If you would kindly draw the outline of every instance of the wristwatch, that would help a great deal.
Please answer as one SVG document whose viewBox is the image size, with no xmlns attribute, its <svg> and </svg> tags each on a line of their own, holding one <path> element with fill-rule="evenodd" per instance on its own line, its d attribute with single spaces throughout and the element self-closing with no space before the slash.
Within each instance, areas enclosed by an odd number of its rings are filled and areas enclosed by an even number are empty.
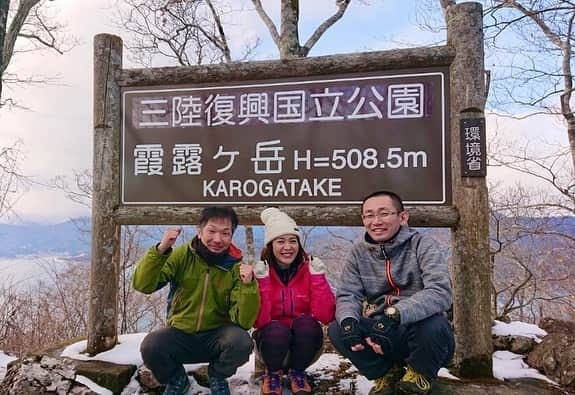
<svg viewBox="0 0 575 395">
<path fill-rule="evenodd" d="M 398 322 L 400 322 L 400 312 L 396 307 L 392 306 L 387 306 L 384 311 L 384 315 Z"/>
</svg>

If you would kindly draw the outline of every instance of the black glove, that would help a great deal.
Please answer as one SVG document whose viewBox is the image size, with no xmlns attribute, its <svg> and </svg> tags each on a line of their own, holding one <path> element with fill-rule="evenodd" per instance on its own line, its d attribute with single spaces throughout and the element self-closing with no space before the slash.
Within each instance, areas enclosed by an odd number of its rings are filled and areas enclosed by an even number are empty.
<svg viewBox="0 0 575 395">
<path fill-rule="evenodd" d="M 371 330 L 370 337 L 373 342 L 381 346 L 383 352 L 388 355 L 393 353 L 396 346 L 399 343 L 401 334 L 399 328 L 399 323 L 391 318 L 383 316 L 383 317 L 373 323 Z"/>
<path fill-rule="evenodd" d="M 346 348 L 350 349 L 354 346 L 360 344 L 364 345 L 364 340 L 361 332 L 359 328 L 359 322 L 353 318 L 349 317 L 344 319 L 341 323 L 341 331 L 342 333 L 341 338 Z"/>
</svg>

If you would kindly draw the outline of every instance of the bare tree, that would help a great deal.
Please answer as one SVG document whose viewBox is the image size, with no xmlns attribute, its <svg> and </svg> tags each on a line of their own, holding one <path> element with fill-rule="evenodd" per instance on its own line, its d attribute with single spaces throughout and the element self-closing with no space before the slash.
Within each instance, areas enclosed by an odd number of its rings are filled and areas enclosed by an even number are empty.
<svg viewBox="0 0 575 395">
<path fill-rule="evenodd" d="M 165 292 L 157 293 L 148 296 L 134 291 L 130 284 L 133 270 L 138 260 L 144 252 L 145 248 L 143 239 L 150 239 L 154 237 L 148 228 L 140 226 L 122 226 L 119 290 L 120 292 L 118 303 L 119 307 L 119 333 L 129 333 L 151 329 L 159 326 L 165 321 Z M 53 181 L 53 186 L 65 192 L 68 199 L 84 206 L 91 207 L 92 191 L 92 176 L 89 170 L 75 171 L 71 179 L 64 176 L 58 176 Z M 76 223 L 84 231 L 89 231 L 89 225 Z"/>
<path fill-rule="evenodd" d="M 7 70 L 15 54 L 34 51 L 45 49 L 50 49 L 62 54 L 70 49 L 74 44 L 74 40 L 64 37 L 63 32 L 64 26 L 46 12 L 46 0 L 0 0 L 0 108 L 7 103 L 12 103 L 12 99 L 4 99 L 2 93 L 3 85 L 11 83 L 32 83 L 45 82 L 45 80 L 21 77 L 14 73 L 9 73 Z"/>
<path fill-rule="evenodd" d="M 514 170 L 516 174 L 539 181 L 541 185 L 527 187 L 520 182 L 513 186 L 503 189 L 499 186 L 490 187 L 491 225 L 491 260 L 494 271 L 494 313 L 498 318 L 520 317 L 535 321 L 544 313 L 570 319 L 575 315 L 570 299 L 575 295 L 575 273 L 571 267 L 563 263 L 575 254 L 575 224 L 572 220 L 575 210 L 575 186 L 573 174 L 569 165 L 571 158 L 568 148 L 545 144 L 544 140 L 520 144 L 516 141 L 506 142 L 497 137 L 489 156 L 490 165 Z"/>
<path fill-rule="evenodd" d="M 491 247 L 490 254 L 493 271 L 493 312 L 496 319 L 506 321 L 513 319 L 532 322 L 537 322 L 543 314 L 565 319 L 573 319 L 575 312 L 571 300 L 575 294 L 575 273 L 570 266 L 563 263 L 571 257 L 575 251 L 573 232 L 573 225 L 559 217 L 551 217 L 533 216 L 533 212 L 524 208 L 526 201 L 532 197 L 534 191 L 527 191 L 520 187 L 508 189 L 504 194 L 491 201 Z M 516 207 L 514 213 L 509 210 L 510 206 Z"/>
<path fill-rule="evenodd" d="M 261 19 L 265 24 L 274 42 L 279 50 L 281 59 L 293 57 L 306 57 L 314 46 L 328 29 L 343 17 L 352 0 L 335 0 L 335 5 L 336 9 L 333 15 L 320 24 L 308 39 L 303 46 L 301 45 L 299 35 L 299 0 L 281 0 L 281 19 L 280 23 L 281 29 L 279 32 L 273 21 L 263 7 L 260 0 L 251 0 L 254 6 Z"/>
<path fill-rule="evenodd" d="M 67 198 L 72 201 L 86 207 L 91 207 L 92 191 L 92 175 L 90 170 L 86 169 L 80 171 L 74 170 L 72 176 L 72 181 L 69 177 L 61 175 L 54 178 L 52 182 L 53 187 L 61 190 L 65 193 Z"/>
<path fill-rule="evenodd" d="M 87 317 L 88 296 L 86 292 L 88 278 L 87 274 L 89 267 L 85 262 L 59 262 L 41 261 L 37 263 L 44 269 L 44 274 L 39 282 L 25 284 L 19 283 L 17 287 L 3 281 L 0 288 L 0 349 L 22 355 L 27 352 L 37 351 L 83 335 L 86 329 Z"/>
<path fill-rule="evenodd" d="M 540 217 L 546 217 L 555 215 L 570 216 L 575 215 L 575 181 L 574 172 L 569 165 L 571 157 L 569 148 L 540 139 L 522 144 L 516 141 L 510 141 L 498 140 L 498 144 L 491 144 L 489 155 L 489 166 L 494 167 L 505 167 L 539 182 L 544 186 L 537 190 L 520 190 L 523 199 L 510 202 L 502 208 L 515 215 L 528 215 Z"/>
<path fill-rule="evenodd" d="M 506 189 L 504 194 L 498 193 L 498 188 L 490 188 L 491 220 L 491 262 L 494 273 L 493 292 L 493 314 L 498 319 L 516 318 L 534 321 L 544 313 L 572 318 L 574 312 L 569 303 L 574 294 L 572 270 L 564 265 L 556 265 L 575 253 L 573 225 L 567 219 L 573 216 L 575 205 L 573 125 L 571 105 L 572 82 L 571 61 L 572 28 L 575 11 L 575 5 L 569 1 L 492 0 L 483 2 L 485 9 L 486 46 L 493 60 L 492 81 L 489 105 L 511 117 L 519 111 L 527 112 L 527 116 L 541 113 L 562 116 L 566 124 L 570 147 L 556 145 L 544 151 L 542 141 L 525 144 L 492 142 L 488 165 L 515 170 L 519 174 L 544 183 L 540 189 L 526 187 L 520 184 Z M 457 1 L 431 0 L 420 3 L 420 11 L 425 18 L 421 25 L 436 32 L 444 23 L 449 9 Z M 438 24 L 435 18 L 439 9 L 443 10 L 443 22 Z"/>
<path fill-rule="evenodd" d="M 164 57 L 179 65 L 185 65 L 226 62 L 249 59 L 260 42 L 259 38 L 246 42 L 242 54 L 238 57 L 232 56 L 228 36 L 226 32 L 235 14 L 247 11 L 232 7 L 231 2 L 212 0 L 191 1 L 187 0 L 118 0 L 120 15 L 119 25 L 131 34 L 127 45 L 138 64 L 150 65 L 157 56 Z M 352 0 L 334 0 L 335 6 L 334 13 L 318 26 L 302 46 L 299 37 L 299 0 L 281 0 L 281 30 L 276 25 L 259 0 L 251 0 L 256 11 L 268 30 L 280 53 L 280 58 L 297 57 L 306 57 L 327 30 L 343 17 Z"/>
<path fill-rule="evenodd" d="M 227 34 L 224 25 L 224 19 L 231 19 L 234 14 L 242 11 L 233 9 L 227 2 L 215 0 L 201 0 L 197 1 L 179 0 L 118 0 L 118 25 L 130 34 L 126 42 L 131 56 L 136 63 L 149 67 L 156 60 L 182 66 L 230 62 L 232 61 L 232 55 Z M 237 60 L 244 60 L 250 57 L 253 51 L 259 43 L 259 38 L 245 43 L 244 50 Z"/>
<path fill-rule="evenodd" d="M 488 106 L 511 117 L 524 118 L 539 114 L 560 115 L 564 122 L 570 147 L 571 167 L 575 169 L 575 118 L 572 101 L 573 93 L 573 53 L 575 10 L 575 3 L 569 0 L 484 0 L 484 20 L 485 44 L 492 70 L 488 72 L 490 87 Z M 444 28 L 448 9 L 456 4 L 455 0 L 423 0 L 418 3 L 419 23 L 421 27 L 436 32 Z M 443 10 L 443 19 L 438 18 L 438 9 Z M 521 112 L 521 116 L 514 115 Z"/>
<path fill-rule="evenodd" d="M 0 110 L 6 105 L 16 105 L 13 99 L 3 96 L 3 89 L 4 85 L 17 84 L 46 83 L 47 79 L 20 76 L 14 72 L 9 72 L 9 66 L 15 55 L 19 53 L 35 51 L 43 49 L 50 49 L 62 54 L 74 44 L 71 38 L 66 46 L 62 31 L 65 27 L 45 12 L 46 7 L 43 0 L 0 0 Z M 22 159 L 21 142 L 17 141 L 11 145 L 4 147 L 0 147 L 0 217 L 4 216 L 11 211 L 14 204 L 27 187 L 30 181 L 20 171 L 19 164 Z"/>
<path fill-rule="evenodd" d="M 495 97 L 499 108 L 520 105 L 531 113 L 542 112 L 561 115 L 564 120 L 569 141 L 572 166 L 575 170 L 575 117 L 572 104 L 573 84 L 573 71 L 572 73 L 575 11 L 575 3 L 567 0 L 491 0 L 486 11 L 486 19 L 487 39 L 494 48 L 505 52 L 505 57 L 499 57 L 499 75 L 496 81 L 498 85 L 494 91 Z"/>
<path fill-rule="evenodd" d="M 21 142 L 17 141 L 13 145 L 6 147 L 0 147 L 0 217 L 10 214 L 13 206 L 17 201 L 21 195 L 27 188 L 29 184 L 28 178 L 23 175 L 19 166 L 23 155 L 21 149 Z"/>
<path fill-rule="evenodd" d="M 131 278 L 135 267 L 138 261 L 145 251 L 150 246 L 144 246 L 144 238 L 151 239 L 150 232 L 143 227 L 139 226 L 124 226 L 122 229 L 122 238 L 120 279 L 119 318 L 120 316 L 119 329 L 120 333 L 131 333 L 146 330 L 150 330 L 159 326 L 165 322 L 166 316 L 166 291 L 149 295 L 144 295 L 134 290 L 131 286 Z"/>
</svg>

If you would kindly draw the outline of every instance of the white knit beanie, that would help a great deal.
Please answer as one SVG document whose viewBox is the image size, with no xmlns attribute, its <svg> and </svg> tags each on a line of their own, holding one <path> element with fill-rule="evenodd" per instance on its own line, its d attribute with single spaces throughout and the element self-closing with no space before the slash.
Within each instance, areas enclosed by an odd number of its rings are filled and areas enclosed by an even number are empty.
<svg viewBox="0 0 575 395">
<path fill-rule="evenodd" d="M 300 238 L 300 232 L 295 221 L 285 213 L 277 208 L 271 207 L 273 208 L 268 208 L 262 211 L 261 215 L 261 219 L 265 227 L 265 239 L 264 241 L 266 245 L 271 241 L 276 238 L 283 235 L 294 235 Z"/>
</svg>

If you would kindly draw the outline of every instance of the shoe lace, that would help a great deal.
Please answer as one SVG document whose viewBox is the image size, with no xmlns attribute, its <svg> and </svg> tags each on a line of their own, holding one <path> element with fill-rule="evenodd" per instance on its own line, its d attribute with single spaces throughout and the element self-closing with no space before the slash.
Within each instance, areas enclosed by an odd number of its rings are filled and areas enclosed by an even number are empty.
<svg viewBox="0 0 575 395">
<path fill-rule="evenodd" d="M 428 391 L 431 389 L 431 385 L 429 381 L 421 374 L 412 369 L 413 368 L 408 367 L 407 371 L 401 381 L 406 381 L 410 382 L 415 383 L 417 387 L 424 391 Z"/>
<path fill-rule="evenodd" d="M 375 378 L 374 386 L 374 390 L 377 392 L 382 392 L 383 390 L 388 388 L 389 384 L 387 378 L 384 376 L 383 376 L 376 379 Z"/>
</svg>

